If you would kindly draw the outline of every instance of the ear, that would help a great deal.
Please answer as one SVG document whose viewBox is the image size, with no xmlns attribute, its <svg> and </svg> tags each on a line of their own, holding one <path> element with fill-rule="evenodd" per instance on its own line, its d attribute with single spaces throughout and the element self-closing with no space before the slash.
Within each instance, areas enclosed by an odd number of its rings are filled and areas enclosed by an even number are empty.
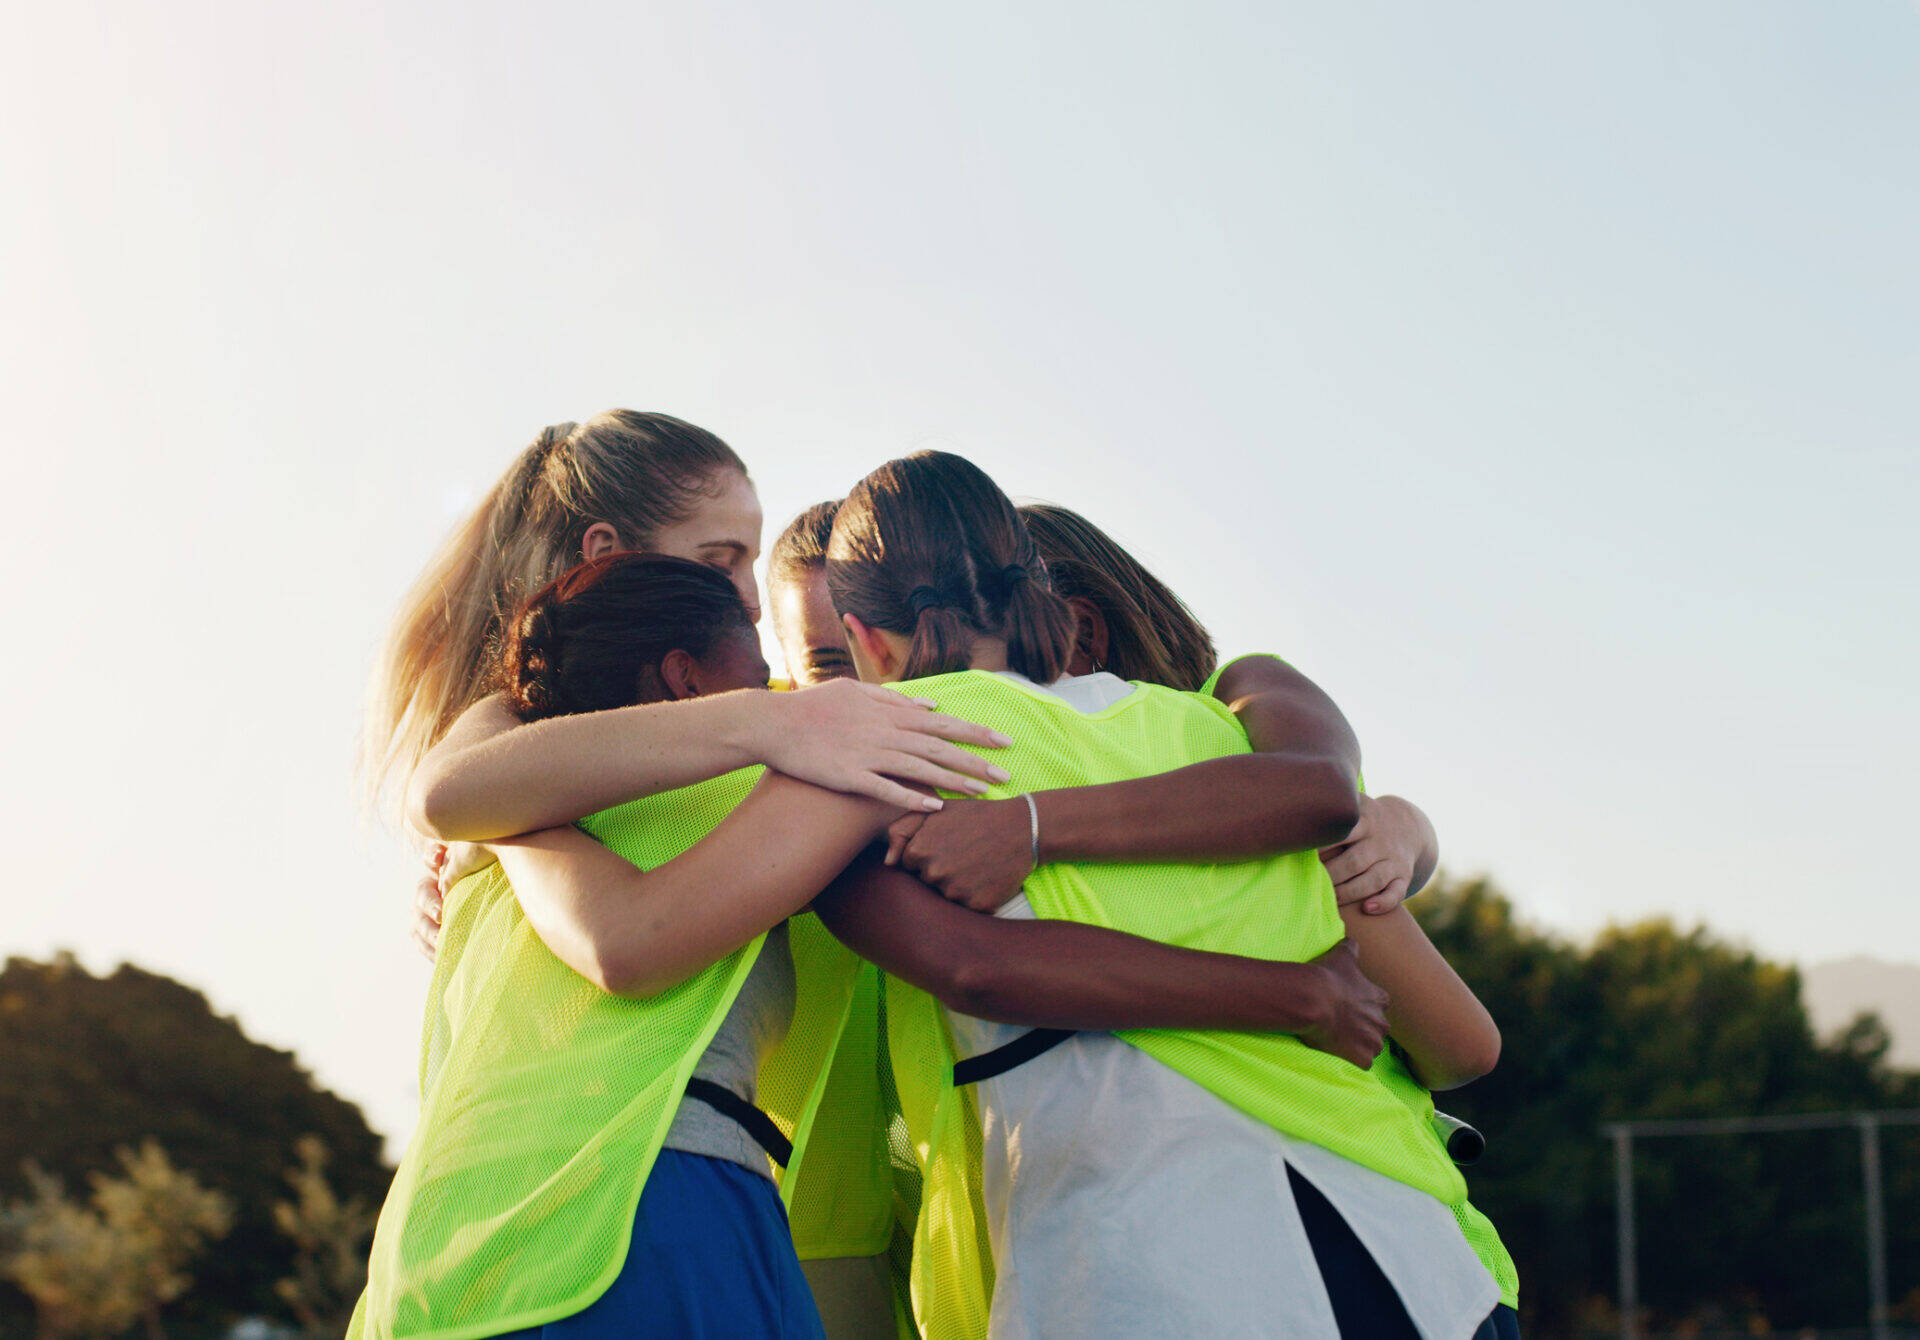
<svg viewBox="0 0 1920 1340">
<path fill-rule="evenodd" d="M 842 621 L 848 632 L 849 649 L 861 679 L 868 682 L 883 683 L 898 679 L 901 662 L 892 643 L 882 631 L 867 626 L 853 614 L 844 614 Z"/>
<path fill-rule="evenodd" d="M 585 531 L 582 541 L 582 561 L 589 561 L 623 548 L 618 532 L 610 523 L 596 522 Z"/>
<path fill-rule="evenodd" d="M 669 700 L 677 701 L 700 696 L 699 678 L 700 667 L 693 657 L 683 649 L 675 649 L 668 652 L 661 662 L 657 672 Z"/>
<path fill-rule="evenodd" d="M 1094 602 L 1084 597 L 1069 597 L 1067 602 L 1075 617 L 1075 638 L 1074 655 L 1068 667 L 1068 673 L 1076 675 L 1090 673 L 1105 666 L 1109 649 L 1109 633 L 1104 617 Z"/>
</svg>

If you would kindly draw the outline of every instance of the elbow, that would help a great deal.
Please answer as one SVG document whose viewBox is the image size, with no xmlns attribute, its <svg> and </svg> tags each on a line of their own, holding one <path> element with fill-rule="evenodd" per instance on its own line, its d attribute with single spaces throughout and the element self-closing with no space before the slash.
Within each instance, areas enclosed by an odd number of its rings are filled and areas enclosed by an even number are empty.
<svg viewBox="0 0 1920 1340">
<path fill-rule="evenodd" d="M 992 1022 L 1023 1023 L 1027 1020 L 1012 1017 L 1012 997 L 1015 993 L 1010 986 L 1007 973 L 1000 961 L 976 948 L 967 946 L 952 950 L 937 968 L 937 978 L 928 985 L 931 993 L 945 1005 L 959 1013 Z"/>
<path fill-rule="evenodd" d="M 1499 1060 L 1501 1049 L 1501 1036 L 1490 1020 L 1484 1029 L 1476 1030 L 1475 1036 L 1448 1050 L 1441 1065 L 1435 1068 L 1441 1071 L 1426 1085 L 1430 1090 L 1439 1091 L 1459 1088 L 1492 1072 Z"/>
<path fill-rule="evenodd" d="M 405 818 L 408 824 L 417 831 L 439 841 L 450 842 L 474 839 L 468 834 L 458 831 L 450 778 L 439 769 L 424 763 L 415 773 L 408 785 L 405 801 Z"/>
<path fill-rule="evenodd" d="M 684 974 L 676 977 L 640 957 L 597 946 L 590 955 L 583 974 L 594 985 L 607 994 L 633 1000 L 644 1000 L 659 995 L 684 978 Z"/>
<path fill-rule="evenodd" d="M 1307 767 L 1294 762 L 1289 766 L 1285 813 L 1280 818 L 1274 840 L 1294 849 L 1319 848 L 1339 843 L 1349 837 L 1361 816 L 1361 799 L 1352 770 L 1330 757 Z"/>
<path fill-rule="evenodd" d="M 663 950 L 659 935 L 639 935 L 612 927 L 590 934 L 580 953 L 582 975 L 606 993 L 634 1000 L 643 1000 L 658 996 L 692 976 L 704 964 L 686 962 L 679 953 Z"/>
</svg>

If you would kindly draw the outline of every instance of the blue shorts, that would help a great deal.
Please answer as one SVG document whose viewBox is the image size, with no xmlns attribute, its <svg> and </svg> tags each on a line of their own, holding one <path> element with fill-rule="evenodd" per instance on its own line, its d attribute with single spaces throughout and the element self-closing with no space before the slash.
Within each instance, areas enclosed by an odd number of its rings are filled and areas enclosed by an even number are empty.
<svg viewBox="0 0 1920 1340">
<path fill-rule="evenodd" d="M 630 1248 L 620 1274 L 603 1295 L 579 1313 L 541 1326 L 507 1333 L 500 1340 L 748 1340 L 825 1340 L 821 1320 L 798 1262 L 784 1208 L 771 1181 L 726 1160 L 663 1149 L 657 1157 L 638 1205 Z"/>
</svg>

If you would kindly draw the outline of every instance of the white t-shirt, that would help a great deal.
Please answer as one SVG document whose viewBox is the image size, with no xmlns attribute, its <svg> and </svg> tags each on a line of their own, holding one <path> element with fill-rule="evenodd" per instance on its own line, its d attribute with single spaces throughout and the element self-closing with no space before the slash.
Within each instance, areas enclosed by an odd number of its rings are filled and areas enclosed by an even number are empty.
<svg viewBox="0 0 1920 1340">
<path fill-rule="evenodd" d="M 1249 1117 L 1178 1072 L 1107 1032 L 1082 1032 L 1041 1056 L 976 1086 L 983 1129 L 983 1192 L 997 1275 L 989 1328 L 993 1340 L 1071 1340 L 1075 1337 L 1292 1337 L 1339 1340 L 1338 1329 L 1288 1182 L 1289 1165 L 1324 1195 L 1370 1252 L 1426 1340 L 1465 1340 L 1498 1302 L 1498 1287 L 1465 1240 L 1451 1211 L 1434 1197 Z M 1132 686 L 1105 673 L 1062 680 L 1050 689 L 1082 713 L 1099 711 L 1126 696 Z M 1027 1031 L 948 1012 L 961 1057 L 990 1051 Z M 1002 917 L 1034 916 L 1022 895 L 999 910 Z"/>
</svg>

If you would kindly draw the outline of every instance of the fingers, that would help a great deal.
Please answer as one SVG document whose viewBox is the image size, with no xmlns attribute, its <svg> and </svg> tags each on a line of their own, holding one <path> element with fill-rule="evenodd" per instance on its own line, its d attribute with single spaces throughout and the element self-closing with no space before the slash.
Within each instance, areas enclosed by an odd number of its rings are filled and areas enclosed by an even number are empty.
<svg viewBox="0 0 1920 1340">
<path fill-rule="evenodd" d="M 900 723 L 902 728 L 956 743 L 988 748 L 1006 748 L 1013 743 L 1010 737 L 1001 732 L 939 712 L 918 711 L 903 717 Z M 930 706 L 930 701 L 922 699 L 913 701 Z"/>
<path fill-rule="evenodd" d="M 1403 876 L 1391 880 L 1380 894 L 1367 900 L 1363 909 L 1368 915 L 1381 915 L 1391 911 L 1403 903 L 1407 896 L 1411 878 Z"/>
<path fill-rule="evenodd" d="M 409 930 L 410 936 L 419 952 L 431 963 L 436 959 L 442 907 L 437 875 L 430 874 L 417 881 L 413 903 L 413 914 Z"/>
<path fill-rule="evenodd" d="M 989 788 L 989 782 L 979 777 L 964 774 L 914 753 L 897 751 L 876 762 L 874 769 L 902 781 L 919 783 L 924 786 L 974 796 L 984 793 Z M 962 754 L 964 758 L 980 763 L 974 756 Z M 1005 770 L 993 769 L 1003 774 Z"/>
<path fill-rule="evenodd" d="M 417 915 L 411 928 L 411 936 L 417 949 L 428 962 L 433 964 L 437 959 L 437 947 L 441 929 L 439 925 L 421 916 Z"/>
<path fill-rule="evenodd" d="M 853 775 L 845 789 L 848 793 L 862 795 L 905 810 L 930 813 L 939 811 L 944 803 L 939 797 L 925 794 L 877 773 L 866 772 Z"/>
<path fill-rule="evenodd" d="M 921 735 L 908 735 L 896 742 L 895 746 L 902 757 L 915 758 L 943 769 L 946 775 L 961 775 L 965 780 L 962 786 L 950 787 L 976 793 L 986 790 L 984 783 L 1003 783 L 1010 780 L 1010 773 L 1003 767 L 938 738 Z"/>
<path fill-rule="evenodd" d="M 1348 906 L 1382 893 L 1402 872 L 1390 861 L 1382 859 L 1347 879 L 1336 883 L 1335 889 L 1337 902 L 1342 906 Z"/>
<path fill-rule="evenodd" d="M 437 876 L 422 877 L 416 885 L 413 903 L 416 914 L 436 928 L 440 925 L 443 905 L 443 896 Z"/>
<path fill-rule="evenodd" d="M 1381 859 L 1380 853 L 1371 846 L 1357 842 L 1321 850 L 1321 859 L 1332 882 L 1339 887 Z"/>
<path fill-rule="evenodd" d="M 922 812 L 902 816 L 888 826 L 888 848 L 883 864 L 890 866 L 897 865 L 902 854 L 926 821 L 926 814 Z"/>
</svg>

